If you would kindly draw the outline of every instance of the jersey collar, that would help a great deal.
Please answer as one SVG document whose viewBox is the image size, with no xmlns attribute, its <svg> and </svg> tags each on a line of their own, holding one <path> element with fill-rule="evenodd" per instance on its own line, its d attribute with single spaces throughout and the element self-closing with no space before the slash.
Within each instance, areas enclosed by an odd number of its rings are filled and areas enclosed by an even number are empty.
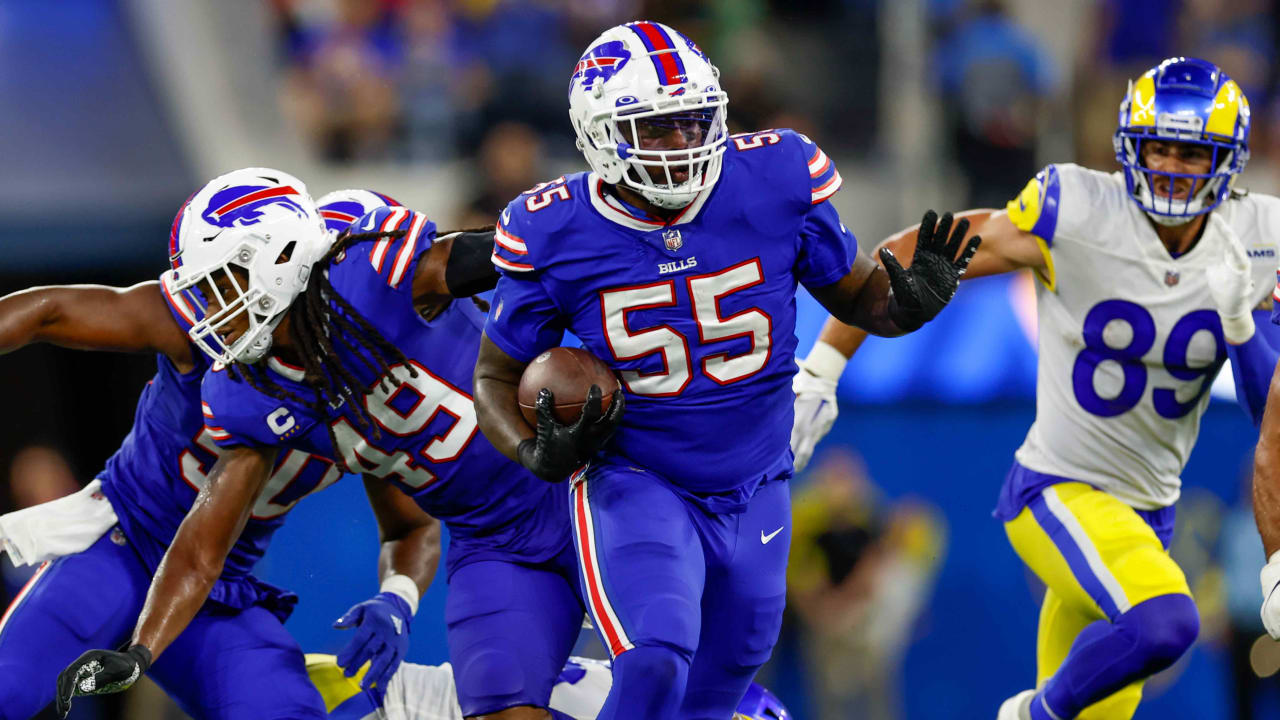
<svg viewBox="0 0 1280 720">
<path fill-rule="evenodd" d="M 615 223 L 631 229 L 648 232 L 668 226 L 684 224 L 692 221 L 698 214 L 710 195 L 715 186 L 701 190 L 690 205 L 686 206 L 678 215 L 669 222 L 643 217 L 609 193 L 605 192 L 603 180 L 595 173 L 591 171 L 586 179 L 592 207 L 603 217 Z"/>
<path fill-rule="evenodd" d="M 267 360 L 267 367 L 286 378 L 295 382 L 302 383 L 305 378 L 305 369 L 285 363 L 274 356 L 269 356 Z"/>
</svg>

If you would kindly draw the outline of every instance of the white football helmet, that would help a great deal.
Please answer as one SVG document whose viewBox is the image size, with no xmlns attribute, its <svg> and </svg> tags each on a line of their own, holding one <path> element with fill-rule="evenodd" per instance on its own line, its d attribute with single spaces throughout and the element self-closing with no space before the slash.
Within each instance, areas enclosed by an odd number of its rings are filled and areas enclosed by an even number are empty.
<svg viewBox="0 0 1280 720">
<path fill-rule="evenodd" d="M 262 359 L 270 350 L 273 332 L 296 297 L 306 289 L 312 266 L 329 247 L 329 238 L 318 211 L 304 184 L 292 175 L 268 168 L 248 168 L 230 172 L 209 182 L 190 198 L 175 222 L 170 242 L 170 287 L 193 303 L 201 317 L 188 332 L 193 342 L 215 361 L 252 364 Z M 228 344 L 229 323 L 242 314 L 248 316 L 248 329 Z M 205 293 L 213 293 L 213 307 Z"/>
<path fill-rule="evenodd" d="M 330 243 L 344 230 L 359 218 L 380 207 L 395 207 L 401 205 L 396 200 L 375 191 L 362 189 L 342 189 L 325 194 L 316 201 L 319 212 L 329 234 Z"/>
<path fill-rule="evenodd" d="M 613 27 L 592 42 L 577 64 L 569 86 L 570 116 L 579 146 L 589 165 L 606 183 L 627 185 L 655 205 L 669 209 L 685 207 L 718 180 L 728 135 L 726 122 L 727 94 L 719 87 L 719 72 L 691 40 L 664 24 L 640 21 Z M 683 129 L 691 145 L 683 150 L 642 149 L 641 129 L 647 127 Z M 650 175 L 649 168 L 659 168 L 657 181 Z M 687 172 L 686 178 L 677 182 L 674 173 Z"/>
</svg>

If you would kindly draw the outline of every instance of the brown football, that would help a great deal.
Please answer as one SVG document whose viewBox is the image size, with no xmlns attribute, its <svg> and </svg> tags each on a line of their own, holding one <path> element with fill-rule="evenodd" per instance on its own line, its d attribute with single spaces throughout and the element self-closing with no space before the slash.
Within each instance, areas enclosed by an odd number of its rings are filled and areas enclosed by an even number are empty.
<svg viewBox="0 0 1280 720">
<path fill-rule="evenodd" d="M 619 388 L 618 378 L 606 364 L 590 352 L 579 348 L 557 347 L 548 350 L 537 356 L 524 370 L 518 389 L 518 403 L 525 419 L 531 427 L 536 427 L 535 403 L 540 390 L 547 387 L 554 395 L 554 415 L 561 423 L 572 424 L 579 417 L 590 387 L 594 384 L 600 387 L 602 395 L 602 410 L 607 411 L 610 406 L 613 392 Z"/>
</svg>

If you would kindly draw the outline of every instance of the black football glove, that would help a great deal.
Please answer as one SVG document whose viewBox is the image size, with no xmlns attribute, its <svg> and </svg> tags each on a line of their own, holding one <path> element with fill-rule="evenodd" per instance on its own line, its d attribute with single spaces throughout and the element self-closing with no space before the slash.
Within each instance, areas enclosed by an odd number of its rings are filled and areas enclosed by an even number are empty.
<svg viewBox="0 0 1280 720">
<path fill-rule="evenodd" d="M 905 332 L 914 331 L 937 315 L 954 296 L 960 280 L 982 241 L 979 236 L 972 237 L 961 253 L 957 256 L 969 227 L 968 219 L 961 219 L 952 230 L 952 215 L 948 212 L 939 219 L 934 211 L 930 210 L 924 214 L 917 236 L 917 242 L 911 266 L 905 270 L 888 248 L 880 248 L 880 259 L 889 275 L 893 296 L 890 301 L 889 314 L 894 323 Z"/>
<path fill-rule="evenodd" d="M 115 652 L 104 650 L 91 650 L 86 652 L 62 671 L 57 678 L 56 710 L 59 717 L 65 718 L 70 710 L 72 698 L 76 696 L 101 695 L 121 692 L 131 687 L 150 666 L 152 659 L 150 651 L 142 645 L 134 645 L 123 652 Z"/>
<path fill-rule="evenodd" d="M 518 447 L 518 456 L 521 464 L 546 481 L 559 482 L 586 463 L 611 437 L 621 419 L 625 404 L 621 390 L 615 390 L 608 413 L 602 412 L 602 392 L 598 386 L 592 384 L 579 418 L 571 425 L 563 425 L 553 415 L 554 396 L 548 388 L 541 389 L 535 402 L 537 424 L 535 437 L 522 441 Z"/>
</svg>

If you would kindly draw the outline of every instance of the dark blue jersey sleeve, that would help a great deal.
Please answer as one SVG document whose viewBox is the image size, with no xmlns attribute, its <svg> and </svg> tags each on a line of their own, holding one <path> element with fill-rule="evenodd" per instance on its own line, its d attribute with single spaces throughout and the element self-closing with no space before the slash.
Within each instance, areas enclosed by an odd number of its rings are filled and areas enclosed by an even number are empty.
<svg viewBox="0 0 1280 720">
<path fill-rule="evenodd" d="M 358 233 L 404 231 L 404 235 L 397 238 L 384 238 L 357 244 L 337 259 L 331 267 L 330 278 L 336 288 L 353 304 L 359 301 L 351 293 L 357 294 L 365 291 L 378 295 L 392 293 L 411 298 L 412 280 L 421 257 L 432 245 L 436 232 L 436 225 L 423 214 L 401 207 L 379 207 L 352 223 L 351 232 Z"/>
<path fill-rule="evenodd" d="M 1280 329 L 1266 321 L 1267 310 L 1254 311 L 1256 331 L 1250 339 L 1241 345 L 1227 344 L 1227 355 L 1232 365 L 1237 401 L 1256 427 L 1260 426 L 1276 364 L 1280 357 Z"/>
<path fill-rule="evenodd" d="M 530 361 L 544 350 L 561 344 L 565 330 L 563 316 L 537 278 L 523 278 L 505 275 L 499 279 L 485 328 L 485 335 L 511 357 L 523 362 Z"/>
<path fill-rule="evenodd" d="M 841 187 L 842 179 L 832 160 L 808 137 L 790 130 L 779 130 L 778 134 L 785 152 L 786 162 L 804 166 L 797 169 L 795 177 L 801 186 L 800 192 L 808 197 L 808 208 L 799 232 L 800 245 L 795 270 L 797 280 L 807 287 L 820 287 L 832 284 L 847 274 L 857 253 L 856 237 L 843 225 L 830 199 Z"/>
<path fill-rule="evenodd" d="M 858 251 L 856 238 L 842 223 L 835 208 L 825 200 L 813 206 L 806 216 L 800 232 L 800 246 L 796 262 L 796 277 L 799 282 L 809 288 L 822 287 L 836 282 L 848 274 Z"/>
</svg>

